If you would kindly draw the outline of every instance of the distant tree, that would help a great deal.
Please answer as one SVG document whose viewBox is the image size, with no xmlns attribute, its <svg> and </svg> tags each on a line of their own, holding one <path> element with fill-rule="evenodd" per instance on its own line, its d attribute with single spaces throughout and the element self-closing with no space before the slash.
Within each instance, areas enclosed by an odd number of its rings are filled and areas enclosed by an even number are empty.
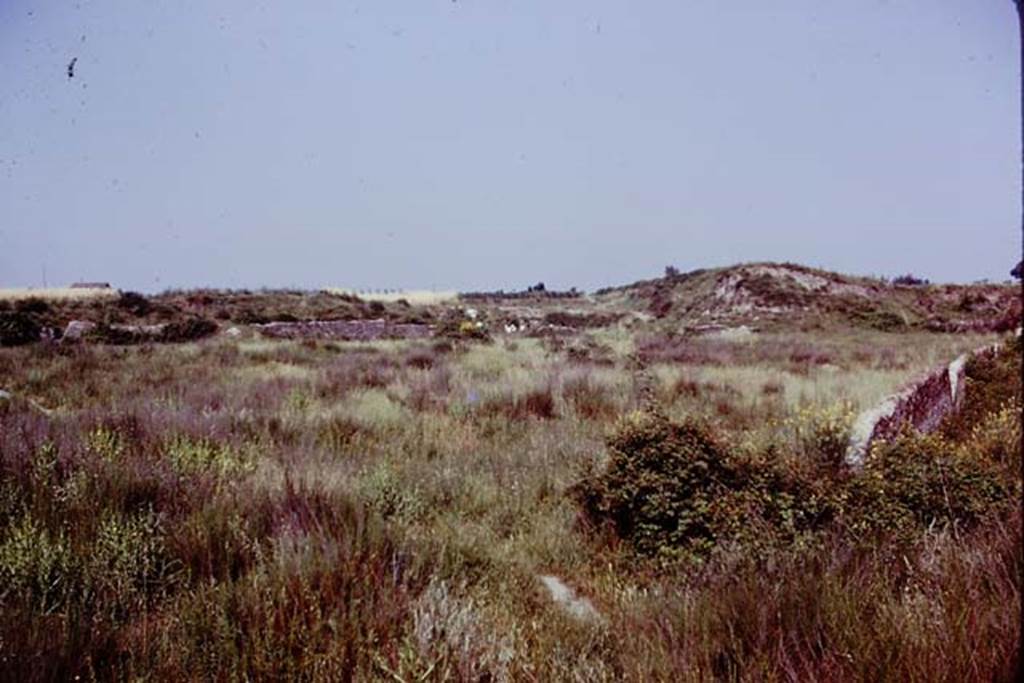
<svg viewBox="0 0 1024 683">
<path fill-rule="evenodd" d="M 1010 272 L 1011 276 L 1018 279 L 1022 279 L 1022 267 L 1024 267 L 1024 261 L 1019 261 L 1017 265 Z"/>
<path fill-rule="evenodd" d="M 676 277 L 680 274 L 678 269 L 674 266 L 670 265 L 666 265 L 664 273 L 665 278 L 671 279 Z"/>
<path fill-rule="evenodd" d="M 919 278 L 909 273 L 897 277 L 892 280 L 892 283 L 896 285 L 913 286 L 921 286 L 929 284 L 928 279 Z"/>
</svg>

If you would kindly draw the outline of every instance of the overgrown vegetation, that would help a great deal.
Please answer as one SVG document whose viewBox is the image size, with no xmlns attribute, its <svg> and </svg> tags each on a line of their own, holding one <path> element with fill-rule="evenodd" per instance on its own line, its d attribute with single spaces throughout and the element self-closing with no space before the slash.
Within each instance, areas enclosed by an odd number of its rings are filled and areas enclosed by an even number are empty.
<svg viewBox="0 0 1024 683">
<path fill-rule="evenodd" d="M 40 336 L 40 328 L 30 313 L 19 310 L 9 312 L 0 312 L 0 346 L 14 346 L 28 344 L 38 340 Z"/>
<path fill-rule="evenodd" d="M 855 537 L 874 536 L 913 538 L 927 528 L 969 528 L 996 514 L 1005 513 L 1021 492 L 1017 473 L 1006 467 L 1009 456 L 1019 461 L 1020 447 L 1004 442 L 996 453 L 973 433 L 961 444 L 938 435 L 903 434 L 892 444 L 878 444 L 859 477 L 840 472 L 836 455 L 820 451 L 819 467 L 772 457 L 772 453 L 745 453 L 714 434 L 708 426 L 693 422 L 675 423 L 656 412 L 635 412 L 621 421 L 607 441 L 609 461 L 596 473 L 578 483 L 573 491 L 588 522 L 598 527 L 606 526 L 633 546 L 638 553 L 663 560 L 681 557 L 704 559 L 717 548 L 747 544 L 753 557 L 767 545 L 789 544 L 806 532 L 823 530 L 834 521 Z M 832 448 L 818 439 L 817 448 Z"/>
<path fill-rule="evenodd" d="M 621 421 L 608 441 L 609 461 L 602 472 L 578 484 L 574 491 L 589 521 L 598 524 L 609 523 L 619 536 L 630 541 L 639 553 L 674 560 L 681 556 L 701 560 L 719 545 L 746 540 L 764 544 L 767 533 L 782 534 L 788 541 L 817 522 L 828 512 L 828 502 L 820 500 L 811 483 L 798 480 L 768 461 L 739 456 L 707 427 L 693 422 L 678 424 L 655 412 L 634 412 Z"/>
<path fill-rule="evenodd" d="M 0 679 L 20 680 L 767 680 L 1011 680 L 1018 664 L 1021 613 L 1020 344 L 968 364 L 966 409 L 930 436 L 908 435 L 874 449 L 856 478 L 840 465 L 852 417 L 911 378 L 996 337 L 842 327 L 764 332 L 742 338 L 680 335 L 598 308 L 602 326 L 567 312 L 563 334 L 542 339 L 501 335 L 502 310 L 482 307 L 476 316 L 454 310 L 445 324 L 485 322 L 487 342 L 459 332 L 443 339 L 365 343 L 203 335 L 209 322 L 174 328 L 177 344 L 21 345 L 0 349 L 0 385 L 12 398 L 0 402 Z M 225 326 L 255 301 L 240 293 L 188 301 L 189 293 L 110 297 L 93 319 L 109 325 L 154 324 L 202 316 Z M 537 575 L 556 575 L 593 603 L 601 618 L 580 620 L 551 601 Z M 323 316 L 328 305 L 363 307 L 359 300 L 289 298 L 282 294 L 280 315 Z M 66 305 L 46 302 L 4 314 L 64 317 Z M 700 274 L 671 274 L 674 281 L 700 284 Z M 161 305 L 183 306 L 164 320 Z"/>
</svg>

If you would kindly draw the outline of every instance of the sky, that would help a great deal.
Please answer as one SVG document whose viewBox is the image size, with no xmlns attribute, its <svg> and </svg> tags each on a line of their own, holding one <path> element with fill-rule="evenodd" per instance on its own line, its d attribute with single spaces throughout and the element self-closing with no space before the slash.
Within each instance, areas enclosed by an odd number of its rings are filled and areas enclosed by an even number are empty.
<svg viewBox="0 0 1024 683">
<path fill-rule="evenodd" d="M 0 1 L 0 286 L 60 286 L 78 280 L 98 280 L 147 293 L 181 287 L 516 289 L 542 280 L 550 288 L 592 289 L 659 275 L 670 264 L 684 270 L 750 261 L 791 261 L 850 273 L 893 276 L 909 272 L 938 281 L 1004 280 L 1021 255 L 1020 57 L 1015 10 L 1010 0 L 616 0 L 413 0 L 266 2 L 247 0 Z"/>
</svg>

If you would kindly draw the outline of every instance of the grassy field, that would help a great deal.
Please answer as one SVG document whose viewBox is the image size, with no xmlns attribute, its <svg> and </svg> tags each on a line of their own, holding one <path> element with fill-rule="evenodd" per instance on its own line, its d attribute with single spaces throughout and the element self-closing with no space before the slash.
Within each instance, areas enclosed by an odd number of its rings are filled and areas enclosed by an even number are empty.
<svg viewBox="0 0 1024 683">
<path fill-rule="evenodd" d="M 215 337 L 189 344 L 22 346 L 0 350 L 0 387 L 12 396 L 0 403 L 0 678 L 8 680 L 281 680 L 1011 680 L 1019 659 L 1021 570 L 1019 346 L 993 366 L 972 368 L 970 421 L 947 425 L 940 437 L 910 437 L 878 455 L 863 476 L 852 477 L 835 464 L 854 415 L 923 372 L 1000 337 L 848 329 L 762 333 L 740 340 L 673 336 L 653 327 L 608 326 L 557 337 L 359 343 Z M 556 576 L 595 609 L 582 618 L 554 603 L 538 576 Z M 663 509 L 622 508 L 635 484 L 641 504 L 664 503 Z M 658 465 L 690 452 L 675 471 Z"/>
<path fill-rule="evenodd" d="M 655 411 L 679 421 L 697 418 L 725 446 L 795 480 L 807 501 L 829 487 L 845 490 L 844 474 L 807 468 L 842 439 L 855 412 L 958 353 L 990 342 L 993 336 L 893 335 L 866 331 L 758 336 L 741 342 L 698 338 L 686 343 L 606 328 L 567 341 L 511 337 L 491 343 L 381 342 L 372 344 L 215 339 L 183 345 L 20 347 L 0 351 L 1 386 L 13 395 L 0 408 L 0 667 L 8 680 L 193 678 L 341 680 L 812 680 L 1009 680 L 1016 664 L 1020 617 L 1021 515 L 1002 503 L 921 525 L 863 526 L 852 512 L 780 534 L 769 527 L 698 552 L 647 554 L 625 536 L 589 522 L 572 490 L 607 464 L 613 436 L 632 411 Z M 599 615 L 578 619 L 549 599 L 539 575 L 554 575 L 593 605 Z M 984 424 L 998 444 L 1020 437 L 1006 419 Z M 1019 495 L 1019 475 L 1003 477 Z"/>
</svg>

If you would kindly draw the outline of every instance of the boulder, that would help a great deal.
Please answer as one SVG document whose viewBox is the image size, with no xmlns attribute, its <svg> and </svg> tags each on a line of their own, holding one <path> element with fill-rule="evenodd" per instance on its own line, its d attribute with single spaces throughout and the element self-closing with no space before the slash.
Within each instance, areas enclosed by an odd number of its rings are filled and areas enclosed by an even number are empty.
<svg viewBox="0 0 1024 683">
<path fill-rule="evenodd" d="M 88 321 L 72 320 L 65 328 L 62 338 L 63 341 L 79 341 L 87 334 L 95 328 L 96 324 Z"/>
</svg>

